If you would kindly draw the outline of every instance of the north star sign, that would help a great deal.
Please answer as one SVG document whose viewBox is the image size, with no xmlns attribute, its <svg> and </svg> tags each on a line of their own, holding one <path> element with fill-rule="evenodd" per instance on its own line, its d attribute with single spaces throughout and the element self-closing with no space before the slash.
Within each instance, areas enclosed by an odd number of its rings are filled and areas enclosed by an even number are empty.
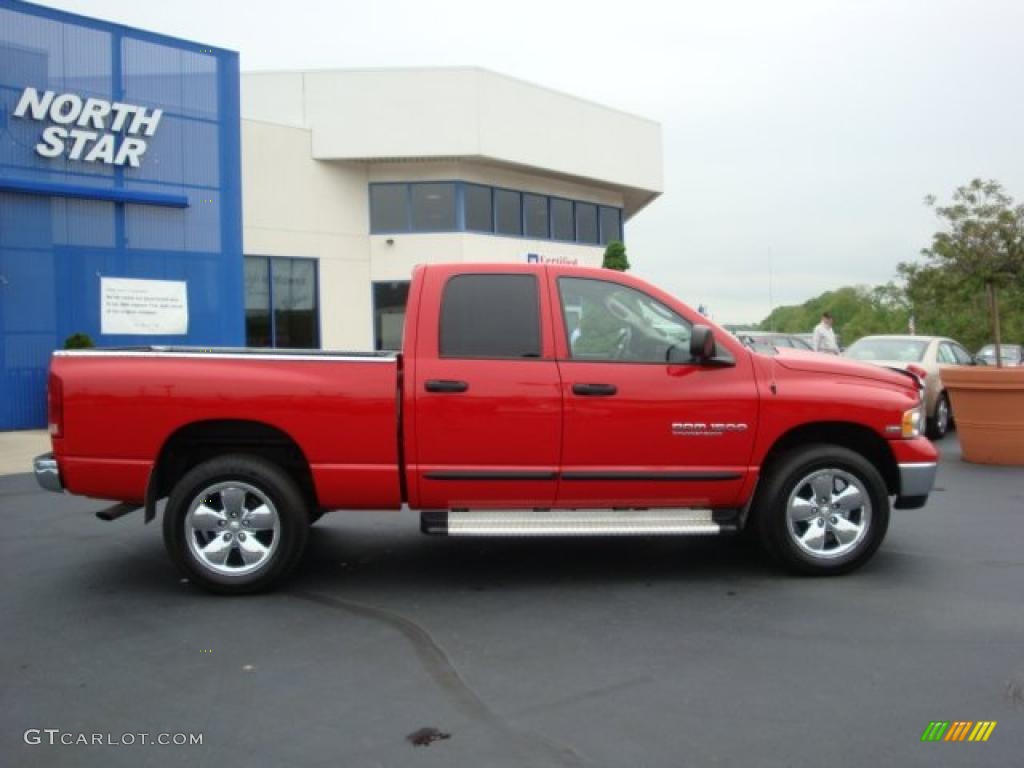
<svg viewBox="0 0 1024 768">
<path fill-rule="evenodd" d="M 35 146 L 36 154 L 46 158 L 55 158 L 67 153 L 67 157 L 71 160 L 139 168 L 141 158 L 147 148 L 146 137 L 153 137 L 162 118 L 162 110 L 90 97 L 84 99 L 75 93 L 58 93 L 49 90 L 41 92 L 29 86 L 23 92 L 13 114 L 19 118 L 52 123 L 42 130 L 40 142 Z"/>
</svg>

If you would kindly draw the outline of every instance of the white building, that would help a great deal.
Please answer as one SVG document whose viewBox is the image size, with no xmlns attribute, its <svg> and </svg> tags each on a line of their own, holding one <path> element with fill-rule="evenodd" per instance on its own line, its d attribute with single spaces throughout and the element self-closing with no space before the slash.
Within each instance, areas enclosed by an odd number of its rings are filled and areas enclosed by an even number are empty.
<svg viewBox="0 0 1024 768">
<path fill-rule="evenodd" d="M 623 225 L 662 191 L 661 126 L 649 120 L 478 68 L 426 69 L 320 71 L 243 74 L 241 82 L 243 214 L 248 344 L 355 349 L 392 349 L 398 346 L 409 277 L 415 264 L 435 262 L 553 261 L 599 266 L 606 242 L 622 238 Z"/>
</svg>

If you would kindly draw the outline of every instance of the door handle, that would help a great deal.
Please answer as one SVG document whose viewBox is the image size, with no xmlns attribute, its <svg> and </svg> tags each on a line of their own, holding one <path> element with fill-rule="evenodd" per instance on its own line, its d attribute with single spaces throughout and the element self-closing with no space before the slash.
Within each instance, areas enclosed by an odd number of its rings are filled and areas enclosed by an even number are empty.
<svg viewBox="0 0 1024 768">
<path fill-rule="evenodd" d="M 425 391 L 439 393 L 459 393 L 466 392 L 470 386 L 466 381 L 450 380 L 427 380 L 425 383 Z"/>
<path fill-rule="evenodd" d="M 617 392 L 617 386 L 610 384 L 594 384 L 578 383 L 572 385 L 572 390 L 574 394 L 582 396 L 614 396 Z"/>
</svg>

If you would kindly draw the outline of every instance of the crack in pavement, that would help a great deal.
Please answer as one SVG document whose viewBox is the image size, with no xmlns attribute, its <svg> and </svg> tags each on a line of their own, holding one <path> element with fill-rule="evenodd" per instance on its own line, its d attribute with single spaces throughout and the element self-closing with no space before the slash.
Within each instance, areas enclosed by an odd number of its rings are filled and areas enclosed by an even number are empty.
<svg viewBox="0 0 1024 768">
<path fill-rule="evenodd" d="M 424 670 L 447 695 L 457 710 L 469 718 L 487 726 L 512 739 L 519 749 L 540 750 L 547 758 L 556 760 L 558 764 L 575 767 L 587 765 L 589 761 L 573 747 L 557 743 L 544 735 L 522 729 L 493 711 L 463 679 L 445 652 L 426 629 L 416 622 L 393 611 L 346 599 L 301 590 L 290 590 L 286 593 L 293 597 L 336 610 L 341 610 L 385 625 L 401 634 L 411 645 Z"/>
</svg>

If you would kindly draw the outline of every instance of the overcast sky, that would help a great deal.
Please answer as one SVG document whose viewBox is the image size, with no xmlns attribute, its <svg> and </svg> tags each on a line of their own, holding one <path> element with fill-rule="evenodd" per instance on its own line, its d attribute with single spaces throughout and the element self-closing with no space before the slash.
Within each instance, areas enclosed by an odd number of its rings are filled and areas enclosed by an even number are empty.
<svg viewBox="0 0 1024 768">
<path fill-rule="evenodd" d="M 693 305 L 705 302 L 719 322 L 757 321 L 768 313 L 770 272 L 775 304 L 796 303 L 843 284 L 872 284 L 894 278 L 896 263 L 916 256 L 938 224 L 921 199 L 930 192 L 946 198 L 955 186 L 977 176 L 1000 179 L 1019 200 L 1024 196 L 1024 3 L 1019 0 L 861 0 L 646 2 L 573 2 L 522 0 L 505 4 L 471 0 L 274 0 L 45 0 L 43 4 L 240 51 L 242 70 L 419 65 L 479 65 L 656 119 L 663 127 L 665 194 L 627 224 L 627 244 L 634 272 L 658 283 Z"/>
</svg>

